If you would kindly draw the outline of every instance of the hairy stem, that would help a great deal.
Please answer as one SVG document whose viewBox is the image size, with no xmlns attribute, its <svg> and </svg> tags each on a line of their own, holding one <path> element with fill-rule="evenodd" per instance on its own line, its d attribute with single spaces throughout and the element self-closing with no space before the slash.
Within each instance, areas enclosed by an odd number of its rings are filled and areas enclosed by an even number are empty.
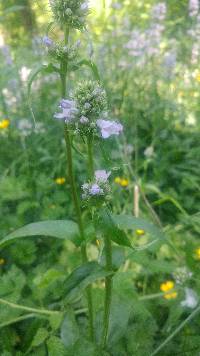
<svg viewBox="0 0 200 356">
<path fill-rule="evenodd" d="M 105 278 L 105 292 L 104 311 L 103 330 L 102 346 L 104 347 L 106 346 L 108 334 L 109 326 L 110 313 L 112 296 L 112 276 L 109 276 Z M 105 249 L 106 265 L 106 270 L 111 271 L 112 269 L 112 248 L 111 239 L 108 233 L 104 238 Z"/>
<path fill-rule="evenodd" d="M 86 248 L 85 241 L 85 237 L 81 211 L 79 198 L 77 191 L 73 168 L 72 148 L 71 141 L 71 137 L 69 129 L 67 124 L 65 124 L 64 131 L 65 140 L 66 146 L 67 159 L 68 169 L 68 174 L 70 182 L 71 189 L 73 201 L 79 229 L 80 235 L 82 239 L 81 251 L 82 261 L 84 264 L 88 261 Z M 86 289 L 88 309 L 89 325 L 90 335 L 92 342 L 94 339 L 94 330 L 93 323 L 94 325 L 93 316 L 93 309 L 92 296 L 91 285 Z M 66 83 L 68 68 L 68 63 L 64 65 L 61 64 L 61 85 L 62 97 L 65 98 L 66 96 Z M 65 44 L 68 45 L 69 39 L 69 28 L 67 28 L 65 32 Z"/>
<path fill-rule="evenodd" d="M 39 309 L 25 306 L 10 302 L 6 300 L 2 299 L 0 299 L 0 304 L 3 304 L 15 309 L 19 309 L 25 311 L 31 312 L 39 314 L 54 315 L 58 315 L 61 313 L 58 311 L 52 311 L 44 309 Z"/>
<path fill-rule="evenodd" d="M 94 175 L 94 166 L 93 149 L 93 137 L 88 137 L 87 141 L 88 157 L 88 164 L 89 178 L 92 179 Z"/>
</svg>

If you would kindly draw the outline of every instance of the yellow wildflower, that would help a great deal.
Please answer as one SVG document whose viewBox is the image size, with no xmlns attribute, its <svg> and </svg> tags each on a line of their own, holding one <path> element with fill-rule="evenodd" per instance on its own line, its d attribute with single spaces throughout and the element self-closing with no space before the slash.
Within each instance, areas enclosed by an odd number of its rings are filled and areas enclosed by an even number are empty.
<svg viewBox="0 0 200 356">
<path fill-rule="evenodd" d="M 129 180 L 125 178 L 121 179 L 120 185 L 123 187 L 127 187 L 129 184 Z"/>
<path fill-rule="evenodd" d="M 63 185 L 66 181 L 67 180 L 63 177 L 59 177 L 55 179 L 55 183 L 58 185 Z"/>
<path fill-rule="evenodd" d="M 6 262 L 4 258 L 0 258 L 0 265 L 4 265 L 5 263 Z"/>
<path fill-rule="evenodd" d="M 200 81 L 200 72 L 198 72 L 196 76 L 196 79 L 199 83 Z"/>
<path fill-rule="evenodd" d="M 122 187 L 127 187 L 129 184 L 129 180 L 125 178 L 116 177 L 114 181 L 114 182 L 118 184 Z"/>
<path fill-rule="evenodd" d="M 164 298 L 168 300 L 173 299 L 175 299 L 177 297 L 178 293 L 176 291 L 174 292 L 165 294 L 164 297 Z"/>
<path fill-rule="evenodd" d="M 5 119 L 1 121 L 0 122 L 0 129 L 4 129 L 8 128 L 10 124 L 10 120 L 6 119 Z"/>
<path fill-rule="evenodd" d="M 120 177 L 116 177 L 114 181 L 115 183 L 120 184 L 121 182 L 121 178 Z"/>
<path fill-rule="evenodd" d="M 138 229 L 137 228 L 136 233 L 138 236 L 143 236 L 145 233 L 146 232 L 142 229 Z"/>
<path fill-rule="evenodd" d="M 167 292 L 173 289 L 174 287 L 174 282 L 172 281 L 167 281 L 163 283 L 160 285 L 160 290 L 164 292 Z"/>
<path fill-rule="evenodd" d="M 195 250 L 196 257 L 199 261 L 200 259 L 200 247 Z"/>
<path fill-rule="evenodd" d="M 100 245 L 100 242 L 97 238 L 96 243 L 96 244 L 99 248 Z"/>
<path fill-rule="evenodd" d="M 160 290 L 163 292 L 165 292 L 164 298 L 168 300 L 171 299 L 175 299 L 177 297 L 178 293 L 175 291 L 173 291 L 175 285 L 173 281 L 170 280 L 165 282 L 160 285 Z"/>
<path fill-rule="evenodd" d="M 180 98 L 184 96 L 184 92 L 183 91 L 179 91 L 181 92 L 178 92 L 178 97 Z"/>
</svg>

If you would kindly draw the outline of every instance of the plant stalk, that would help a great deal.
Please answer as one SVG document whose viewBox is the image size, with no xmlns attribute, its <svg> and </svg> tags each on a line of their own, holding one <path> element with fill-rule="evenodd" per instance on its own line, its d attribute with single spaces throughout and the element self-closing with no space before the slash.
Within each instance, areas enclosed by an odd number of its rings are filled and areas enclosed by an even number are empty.
<svg viewBox="0 0 200 356">
<path fill-rule="evenodd" d="M 89 175 L 89 179 L 93 179 L 94 173 L 94 166 L 93 149 L 93 137 L 91 136 L 89 137 L 88 137 L 87 141 L 88 157 L 88 167 Z"/>
<path fill-rule="evenodd" d="M 84 263 L 88 262 L 87 253 L 86 249 L 84 229 L 83 225 L 82 216 L 76 185 L 73 169 L 73 161 L 72 154 L 71 137 L 70 132 L 67 124 L 65 124 L 64 130 L 64 134 L 67 154 L 68 174 L 70 182 L 71 189 L 73 201 L 79 229 L 80 234 L 82 241 L 81 250 L 82 262 Z M 91 286 L 88 286 L 86 290 L 87 298 L 88 309 L 89 325 L 90 337 L 93 342 L 94 339 L 94 327 L 93 312 L 92 293 Z M 61 65 L 61 71 L 60 75 L 61 79 L 61 85 L 62 97 L 65 98 L 66 96 L 66 83 L 68 68 L 68 63 L 64 66 Z M 65 44 L 68 45 L 69 37 L 69 28 L 67 28 L 65 32 Z"/>
<path fill-rule="evenodd" d="M 102 346 L 105 348 L 107 342 L 109 327 L 110 314 L 112 295 L 112 276 L 107 276 L 105 279 L 105 292 L 104 311 L 103 330 Z M 111 272 L 112 268 L 112 248 L 111 239 L 108 233 L 104 238 L 105 251 L 106 265 L 106 270 Z"/>
</svg>

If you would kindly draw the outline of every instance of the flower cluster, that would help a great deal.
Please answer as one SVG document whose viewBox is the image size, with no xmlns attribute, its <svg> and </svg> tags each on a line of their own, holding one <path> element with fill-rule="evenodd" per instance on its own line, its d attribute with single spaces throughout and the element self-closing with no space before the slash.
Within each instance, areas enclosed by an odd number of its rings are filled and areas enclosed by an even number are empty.
<svg viewBox="0 0 200 356">
<path fill-rule="evenodd" d="M 82 199 L 88 202 L 92 201 L 97 203 L 100 202 L 100 203 L 104 202 L 106 198 L 107 198 L 110 191 L 110 188 L 108 183 L 108 179 L 111 173 L 104 170 L 98 170 L 96 171 L 95 172 L 95 178 L 93 182 L 83 184 L 82 187 L 83 194 L 82 195 Z"/>
<path fill-rule="evenodd" d="M 162 36 L 165 28 L 163 24 L 164 18 L 165 20 L 166 12 L 167 8 L 165 3 L 159 3 L 152 8 L 152 20 L 149 28 L 144 31 L 142 30 L 136 29 L 132 31 L 131 39 L 129 41 L 125 46 L 128 50 L 131 56 L 135 57 L 136 61 L 139 66 L 143 66 L 149 58 L 160 55 L 160 47 L 162 40 Z"/>
<path fill-rule="evenodd" d="M 48 52 L 48 54 L 54 61 L 58 61 L 64 63 L 68 63 L 68 61 L 72 61 L 77 57 L 79 46 L 80 48 L 80 41 L 77 41 L 74 45 L 70 46 L 67 46 L 62 43 L 57 43 L 47 36 L 44 36 L 43 39 L 43 43 L 46 47 Z"/>
<path fill-rule="evenodd" d="M 76 106 L 76 102 L 72 100 L 68 100 L 62 99 L 59 105 L 59 108 L 63 111 L 59 113 L 56 113 L 54 116 L 54 118 L 58 119 L 63 120 L 67 123 L 71 123 L 75 120 L 77 113 L 78 115 L 78 110 Z"/>
<path fill-rule="evenodd" d="M 96 82 L 92 81 L 87 81 L 84 83 L 80 83 L 74 93 L 74 98 L 76 101 L 79 114 L 78 113 L 77 120 L 77 128 L 83 135 L 89 133 L 95 129 L 98 118 L 103 115 L 107 108 L 106 94 L 104 89 Z"/>
<path fill-rule="evenodd" d="M 189 0 L 189 16 L 193 17 L 198 15 L 200 6 L 199 5 L 199 0 Z"/>
<path fill-rule="evenodd" d="M 179 267 L 174 271 L 173 276 L 177 284 L 181 285 L 185 283 L 186 281 L 192 277 L 193 273 L 190 271 L 184 266 L 185 267 Z"/>
<path fill-rule="evenodd" d="M 165 19 L 167 10 L 166 4 L 163 2 L 161 3 L 159 3 L 153 6 L 152 11 L 152 18 L 155 20 L 159 21 L 163 21 Z"/>
<path fill-rule="evenodd" d="M 4 57 L 5 61 L 8 66 L 10 66 L 14 63 L 13 62 L 11 55 L 10 47 L 5 45 L 6 46 L 0 46 L 0 49 Z"/>
<path fill-rule="evenodd" d="M 63 111 L 54 115 L 55 118 L 63 120 L 67 123 L 70 124 L 73 129 L 82 136 L 89 136 L 92 134 L 99 135 L 99 131 L 102 138 L 106 139 L 113 135 L 119 135 L 123 130 L 123 126 L 119 123 L 115 121 L 108 120 L 106 111 L 107 107 L 106 96 L 105 90 L 96 82 L 89 81 L 84 83 L 79 84 L 73 96 L 71 96 L 71 99 L 62 99 L 59 107 Z"/>
<path fill-rule="evenodd" d="M 164 296 L 165 299 L 175 299 L 177 297 L 177 293 L 174 289 L 175 285 L 173 281 L 170 280 L 165 282 L 160 285 L 160 290 L 165 293 Z"/>
<path fill-rule="evenodd" d="M 88 12 L 88 5 L 87 1 L 83 0 L 49 0 L 50 5 L 55 21 L 62 27 L 67 25 L 70 27 L 77 29 L 81 29 L 84 27 L 85 21 L 85 17 L 87 16 Z"/>
</svg>

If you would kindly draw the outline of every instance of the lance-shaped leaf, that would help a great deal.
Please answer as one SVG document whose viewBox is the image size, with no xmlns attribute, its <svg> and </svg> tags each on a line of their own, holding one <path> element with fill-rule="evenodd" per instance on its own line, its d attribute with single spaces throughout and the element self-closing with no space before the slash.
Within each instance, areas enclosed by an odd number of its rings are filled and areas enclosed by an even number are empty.
<svg viewBox="0 0 200 356">
<path fill-rule="evenodd" d="M 121 229 L 113 218 L 108 209 L 102 209 L 102 210 L 96 223 L 96 226 L 99 231 L 105 236 L 109 236 L 113 242 L 117 243 L 119 245 L 128 247 L 132 248 L 132 246 L 125 232 Z"/>
<path fill-rule="evenodd" d="M 33 82 L 34 82 L 39 74 L 43 74 L 43 75 L 52 73 L 56 73 L 60 74 L 60 69 L 56 67 L 56 66 L 51 63 L 47 64 L 49 65 L 42 65 L 37 68 L 31 72 L 30 77 L 29 75 L 28 86 L 28 102 L 29 108 L 33 117 L 35 123 L 35 116 L 32 108 L 31 101 L 31 91 Z"/>
<path fill-rule="evenodd" d="M 156 226 L 152 223 L 144 219 L 140 218 L 136 218 L 130 215 L 112 215 L 112 217 L 118 228 L 125 230 L 131 230 L 135 231 L 139 229 L 143 230 L 151 236 L 156 239 L 162 239 L 164 238 L 164 234 L 161 229 Z"/>
<path fill-rule="evenodd" d="M 100 265 L 96 262 L 89 262 L 85 264 L 84 264 L 77 268 L 70 274 L 65 283 L 64 290 L 65 295 L 67 295 L 67 300 L 72 300 L 79 294 L 90 284 L 96 281 L 97 280 L 113 274 L 113 271 L 107 271 Z"/>
<path fill-rule="evenodd" d="M 93 61 L 85 59 L 84 59 L 79 62 L 72 65 L 70 69 L 74 71 L 78 70 L 80 67 L 84 65 L 90 68 L 96 81 L 100 82 L 101 81 L 100 76 L 98 69 L 96 65 Z"/>
<path fill-rule="evenodd" d="M 77 224 L 75 222 L 68 220 L 53 220 L 55 221 L 48 220 L 50 221 L 45 221 L 29 224 L 23 227 L 16 230 L 5 237 L 0 241 L 0 248 L 2 248 L 17 240 L 21 238 L 37 236 L 52 237 L 65 240 L 69 240 L 73 242 L 77 247 L 81 242 L 79 236 L 79 232 Z"/>
</svg>

